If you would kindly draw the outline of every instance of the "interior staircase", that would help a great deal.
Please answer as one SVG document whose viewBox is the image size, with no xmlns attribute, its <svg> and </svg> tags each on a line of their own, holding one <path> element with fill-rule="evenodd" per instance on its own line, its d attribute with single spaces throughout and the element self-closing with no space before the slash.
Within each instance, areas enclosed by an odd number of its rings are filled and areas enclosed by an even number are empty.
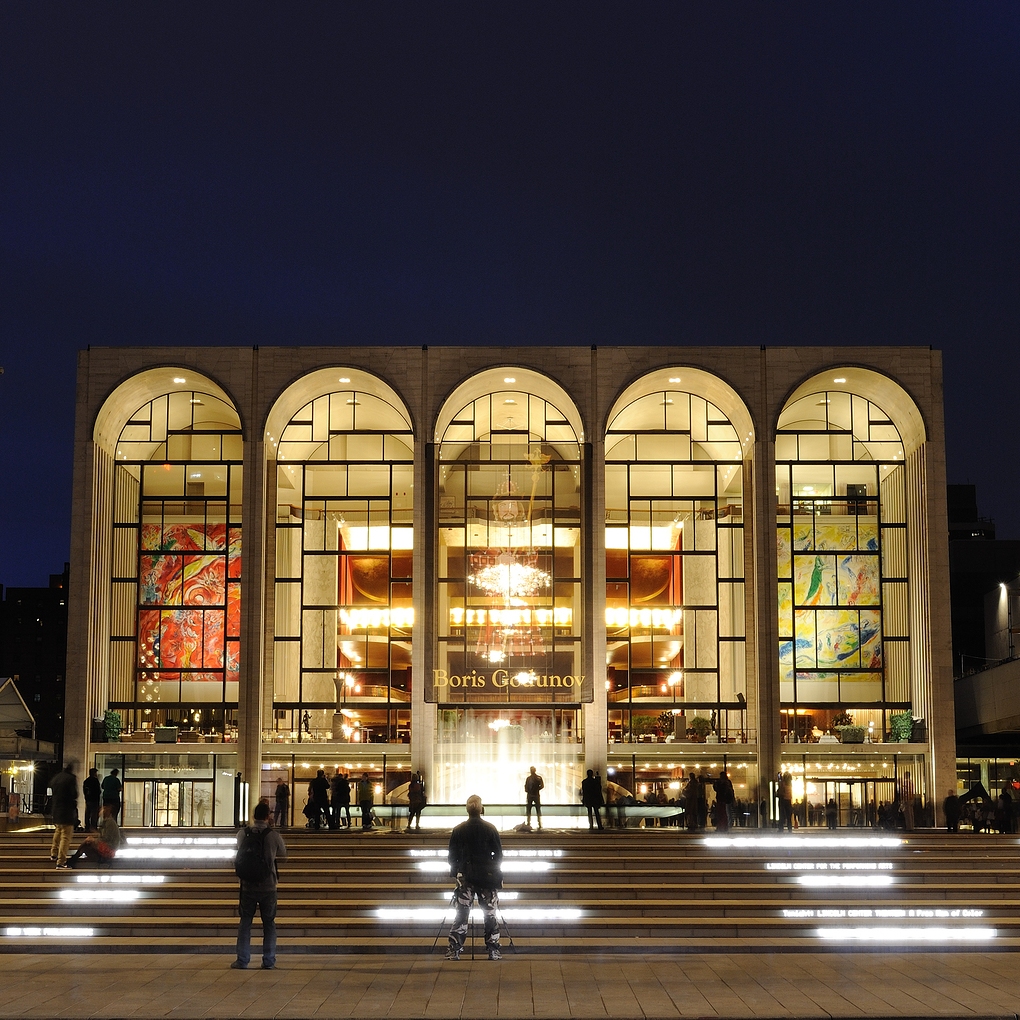
<svg viewBox="0 0 1020 1020">
<path fill-rule="evenodd" d="M 882 833 L 871 829 L 805 830 L 785 838 L 765 830 L 737 829 L 726 835 L 692 834 L 666 827 L 589 833 L 572 830 L 503 834 L 505 865 L 501 904 L 504 952 L 552 953 L 639 952 L 838 951 L 879 948 L 1014 950 L 1020 947 L 1020 865 L 1017 836 Z M 128 852 L 107 869 L 86 863 L 71 871 L 56 870 L 49 858 L 50 831 L 0 833 L 0 952 L 233 952 L 238 883 L 232 872 L 232 831 L 204 829 L 126 830 Z M 284 830 L 289 859 L 282 865 L 278 917 L 280 952 L 442 952 L 446 943 L 452 886 L 445 863 L 448 830 L 410 834 L 384 829 L 376 832 Z M 475 950 L 481 952 L 481 923 L 474 925 Z M 256 953 L 260 943 L 258 919 L 253 932 Z"/>
</svg>

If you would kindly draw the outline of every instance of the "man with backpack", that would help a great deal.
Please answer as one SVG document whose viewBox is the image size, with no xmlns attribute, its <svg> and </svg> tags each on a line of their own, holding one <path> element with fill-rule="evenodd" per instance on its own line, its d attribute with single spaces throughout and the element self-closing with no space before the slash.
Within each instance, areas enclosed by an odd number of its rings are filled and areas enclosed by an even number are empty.
<svg viewBox="0 0 1020 1020">
<path fill-rule="evenodd" d="M 235 873 L 240 880 L 239 910 L 240 918 L 236 947 L 236 960 L 230 965 L 232 969 L 247 969 L 251 957 L 250 946 L 252 924 L 257 907 L 261 917 L 263 933 L 262 969 L 274 969 L 276 961 L 276 924 L 278 872 L 276 863 L 286 860 L 287 852 L 283 839 L 269 824 L 270 810 L 268 802 L 260 802 L 254 809 L 254 825 L 241 828 L 237 834 L 238 849 L 235 858 Z"/>
</svg>

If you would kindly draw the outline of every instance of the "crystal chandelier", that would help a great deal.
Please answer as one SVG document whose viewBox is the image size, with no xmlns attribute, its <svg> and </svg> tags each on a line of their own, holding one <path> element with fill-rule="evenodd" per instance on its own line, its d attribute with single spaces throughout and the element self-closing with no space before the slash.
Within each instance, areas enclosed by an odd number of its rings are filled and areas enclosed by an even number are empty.
<svg viewBox="0 0 1020 1020">
<path fill-rule="evenodd" d="M 468 580 L 483 590 L 490 597 L 506 600 L 536 595 L 550 584 L 550 575 L 527 561 L 534 556 L 517 556 L 509 551 L 504 551 L 490 563 L 469 576 Z"/>
</svg>

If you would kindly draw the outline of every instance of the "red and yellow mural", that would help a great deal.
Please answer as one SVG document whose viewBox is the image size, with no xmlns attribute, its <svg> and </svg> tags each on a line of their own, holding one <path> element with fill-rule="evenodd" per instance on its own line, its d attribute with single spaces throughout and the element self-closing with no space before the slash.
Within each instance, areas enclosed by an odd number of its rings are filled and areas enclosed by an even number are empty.
<svg viewBox="0 0 1020 1020">
<path fill-rule="evenodd" d="M 237 682 L 239 670 L 241 545 L 240 529 L 222 524 L 147 524 L 141 528 L 142 549 L 139 566 L 138 665 L 142 680 Z"/>
</svg>

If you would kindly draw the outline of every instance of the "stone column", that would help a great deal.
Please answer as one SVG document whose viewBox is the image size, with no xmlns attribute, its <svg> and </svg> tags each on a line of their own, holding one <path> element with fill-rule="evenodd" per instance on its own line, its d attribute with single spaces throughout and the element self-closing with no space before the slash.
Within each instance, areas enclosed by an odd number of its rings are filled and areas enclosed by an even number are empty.
<svg viewBox="0 0 1020 1020">
<path fill-rule="evenodd" d="M 260 796 L 263 686 L 264 680 L 263 638 L 265 623 L 265 597 L 267 577 L 266 538 L 268 515 L 266 495 L 267 464 L 264 436 L 250 431 L 244 442 L 244 470 L 242 488 L 242 582 L 241 657 L 238 703 L 238 767 L 243 781 L 249 784 L 249 817 Z M 249 422 L 249 430 L 262 427 L 258 420 Z"/>
<path fill-rule="evenodd" d="M 934 804 L 937 821 L 941 823 L 941 804 L 948 790 L 957 786 L 956 750 L 949 586 L 948 528 L 944 455 L 927 442 L 906 457 L 906 483 L 910 609 L 911 699 L 914 716 L 925 720 L 927 725 L 926 798 Z"/>
<path fill-rule="evenodd" d="M 753 555 L 747 565 L 746 585 L 754 603 L 754 631 L 748 634 L 748 659 L 752 660 L 757 689 L 749 699 L 749 710 L 757 728 L 759 780 L 759 799 L 767 796 L 768 786 L 781 768 L 780 725 L 780 693 L 778 649 L 777 579 L 778 573 L 776 531 L 777 506 L 774 442 L 757 439 L 754 444 L 751 462 L 745 469 L 745 481 L 750 470 L 750 522 L 745 512 L 745 530 L 750 525 Z"/>
<path fill-rule="evenodd" d="M 599 771 L 604 780 L 607 775 L 608 735 L 606 678 L 606 643 L 605 600 L 606 584 L 604 439 L 597 435 L 592 443 L 584 444 L 582 536 L 582 588 L 581 597 L 583 609 L 582 630 L 583 637 L 582 670 L 591 683 L 592 699 L 583 706 L 585 729 L 585 766 Z"/>
<path fill-rule="evenodd" d="M 437 499 L 435 466 L 436 446 L 431 442 L 425 442 L 418 438 L 415 443 L 413 522 L 413 568 L 412 593 L 415 619 L 412 635 L 412 662 L 411 769 L 423 771 L 428 790 L 433 784 L 433 774 L 437 712 L 437 705 L 426 700 L 426 690 L 431 691 L 431 681 L 435 658 L 435 639 L 438 623 L 436 614 L 437 594 L 435 550 L 437 531 Z"/>
</svg>

